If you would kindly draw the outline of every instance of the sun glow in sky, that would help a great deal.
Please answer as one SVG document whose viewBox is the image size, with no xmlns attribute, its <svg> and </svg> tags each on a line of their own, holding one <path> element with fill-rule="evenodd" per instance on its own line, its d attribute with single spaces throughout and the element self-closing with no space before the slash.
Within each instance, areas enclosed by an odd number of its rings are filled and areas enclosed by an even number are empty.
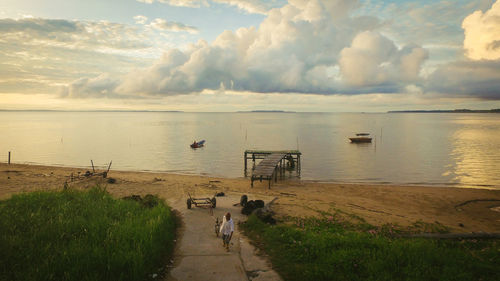
<svg viewBox="0 0 500 281">
<path fill-rule="evenodd" d="M 483 109 L 500 108 L 500 0 L 453 1 L 309 0 L 114 0 L 107 1 L 44 0 L 4 0 L 0 5 L 0 109 L 37 109 L 90 110 L 97 109 L 213 111 L 231 111 L 261 109 L 273 109 L 303 111 L 379 111 L 413 109 L 451 109 L 460 108 Z"/>
</svg>

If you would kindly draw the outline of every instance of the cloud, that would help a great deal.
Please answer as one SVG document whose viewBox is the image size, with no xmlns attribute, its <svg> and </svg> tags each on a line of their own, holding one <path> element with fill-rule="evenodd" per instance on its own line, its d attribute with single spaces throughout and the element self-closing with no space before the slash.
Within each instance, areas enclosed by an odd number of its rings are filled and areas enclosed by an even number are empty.
<svg viewBox="0 0 500 281">
<path fill-rule="evenodd" d="M 385 23 L 383 27 L 382 32 L 398 42 L 413 42 L 424 46 L 438 44 L 442 46 L 447 45 L 453 47 L 460 46 L 463 39 L 463 31 L 461 27 L 461 21 L 473 11 L 484 6 L 483 2 L 491 2 L 491 0 L 472 1 L 466 0 L 442 1 L 397 1 L 372 0 L 364 2 L 358 13 L 362 14 L 377 15 Z"/>
<path fill-rule="evenodd" d="M 484 13 L 480 11 L 476 11 L 465 18 L 462 25 L 465 33 L 464 48 L 467 58 L 462 60 L 458 60 L 438 66 L 436 70 L 429 76 L 425 86 L 426 91 L 440 93 L 455 96 L 457 95 L 471 97 L 500 100 L 500 51 L 498 48 L 498 41 L 500 37 L 500 1 L 496 1 L 491 8 Z"/>
<path fill-rule="evenodd" d="M 148 18 L 146 16 L 140 15 L 136 15 L 138 16 L 134 16 L 133 19 L 134 19 L 136 24 L 145 24 L 147 22 Z"/>
<path fill-rule="evenodd" d="M 61 91 L 61 96 L 64 97 L 78 98 L 105 97 L 114 97 L 114 93 L 110 92 L 109 89 L 117 86 L 119 82 L 116 78 L 112 78 L 109 74 L 102 74 L 97 77 L 93 78 L 81 78 L 75 81 L 68 87 L 63 88 Z"/>
<path fill-rule="evenodd" d="M 149 67 L 138 69 L 116 79 L 100 79 L 100 87 L 95 87 L 89 82 L 89 86 L 81 87 L 81 81 L 76 81 L 77 86 L 72 88 L 74 93 L 69 97 L 90 96 L 98 97 L 100 92 L 109 97 L 119 97 L 124 95 L 151 96 L 172 96 L 222 90 L 237 92 L 340 95 L 375 94 L 385 93 L 436 96 L 442 95 L 491 99 L 500 99 L 500 69 L 498 60 L 485 61 L 457 60 L 441 65 L 433 65 L 434 71 L 427 70 L 423 76 L 422 68 L 430 56 L 427 49 L 415 44 L 399 44 L 379 30 L 385 24 L 374 17 L 352 15 L 359 6 L 359 1 L 337 0 L 290 0 L 288 4 L 280 8 L 272 9 L 258 27 L 241 28 L 235 31 L 224 31 L 211 43 L 201 40 L 182 49 L 169 49 Z M 490 40 L 489 44 L 494 50 L 498 43 Z M 482 17 L 491 15 L 487 10 Z M 466 34 L 468 27 L 464 26 Z"/>
<path fill-rule="evenodd" d="M 156 0 L 156 1 L 157 2 L 165 4 L 172 6 L 183 7 L 198 8 L 202 6 L 208 6 L 208 2 L 205 0 Z M 155 1 L 155 0 L 137 0 L 137 1 L 142 3 L 151 4 L 155 2 Z"/>
<path fill-rule="evenodd" d="M 225 5 L 234 6 L 243 11 L 250 13 L 262 14 L 266 14 L 270 9 L 278 7 L 282 1 L 272 0 L 273 1 L 265 0 L 157 0 L 156 1 L 160 3 L 166 4 L 171 6 L 195 8 L 206 7 L 210 6 L 210 3 L 225 4 Z M 149 4 L 152 4 L 155 0 L 138 0 L 136 1 Z"/>
<path fill-rule="evenodd" d="M 197 28 L 192 26 L 188 26 L 182 23 L 176 22 L 170 22 L 163 19 L 157 18 L 152 21 L 151 22 L 148 26 L 154 29 L 162 31 L 183 32 L 187 32 L 193 34 L 198 33 L 198 29 Z"/>
<path fill-rule="evenodd" d="M 378 33 L 370 31 L 365 31 L 357 35 L 354 39 L 350 47 L 342 49 L 340 63 L 340 71 L 345 82 L 350 85 L 358 87 L 365 87 L 383 85 L 386 87 L 391 84 L 408 83 L 413 83 L 419 81 L 419 74 L 422 64 L 428 57 L 428 52 L 423 48 L 416 46 L 405 46 L 399 50 L 392 41 Z"/>
<path fill-rule="evenodd" d="M 447 64 L 440 66 L 429 78 L 427 82 L 426 90 L 430 92 L 444 93 L 450 95 L 458 95 L 488 99 L 500 100 L 500 61 L 496 61 L 460 61 Z"/>
<path fill-rule="evenodd" d="M 27 44 L 49 46 L 57 46 L 75 49 L 82 49 L 103 47 L 117 49 L 138 49 L 150 46 L 144 43 L 145 37 L 134 27 L 122 24 L 113 23 L 105 21 L 94 22 L 88 21 L 82 21 L 60 20 L 36 18 L 25 18 L 23 19 L 0 19 L 0 31 L 2 34 L 2 41 L 5 43 L 21 41 L 25 45 Z"/>
<path fill-rule="evenodd" d="M 271 9 L 276 7 L 275 1 L 252 0 L 211 0 L 216 3 L 226 4 L 232 6 L 234 6 L 241 10 L 248 12 L 248 13 L 265 14 Z"/>
<path fill-rule="evenodd" d="M 351 87 L 342 80 L 342 76 L 348 82 L 349 59 L 344 53 L 344 62 L 339 72 L 339 62 L 340 52 L 350 44 L 355 35 L 377 27 L 379 22 L 374 17 L 350 17 L 349 13 L 358 5 L 356 1 L 339 0 L 331 1 L 303 1 L 295 0 L 280 9 L 273 9 L 259 27 L 241 28 L 236 31 L 226 31 L 219 35 L 212 44 L 202 40 L 183 50 L 173 49 L 166 51 L 163 57 L 148 68 L 132 72 L 121 79 L 122 83 L 117 86 L 113 84 L 110 90 L 120 94 L 161 95 L 173 95 L 194 93 L 209 89 L 225 88 L 237 91 L 249 91 L 261 93 L 272 93 L 283 92 L 325 94 L 355 94 L 375 89 L 386 92 L 392 92 L 404 83 L 389 80 L 402 78 L 406 82 L 415 82 L 418 78 L 418 74 L 421 63 L 426 57 L 425 51 L 417 46 L 397 49 L 392 41 L 379 35 L 379 39 L 394 48 L 388 56 L 376 60 L 391 63 L 391 75 L 385 79 L 368 83 L 369 89 Z M 377 46 L 382 50 L 385 46 Z"/>
<path fill-rule="evenodd" d="M 137 55 L 152 48 L 149 38 L 140 29 L 126 25 L 102 21 L 96 22 L 69 20 L 59 20 L 35 18 L 22 19 L 0 19 L 0 93 L 47 94 L 54 94 L 60 87 L 83 77 L 95 77 L 103 73 L 125 73 L 130 71 L 134 68 L 150 64 L 151 60 Z"/>
<path fill-rule="evenodd" d="M 496 1 L 489 10 L 483 13 L 482 11 L 476 11 L 465 18 L 462 24 L 465 33 L 464 46 L 468 58 L 475 60 L 495 60 L 500 59 L 500 1 Z"/>
</svg>

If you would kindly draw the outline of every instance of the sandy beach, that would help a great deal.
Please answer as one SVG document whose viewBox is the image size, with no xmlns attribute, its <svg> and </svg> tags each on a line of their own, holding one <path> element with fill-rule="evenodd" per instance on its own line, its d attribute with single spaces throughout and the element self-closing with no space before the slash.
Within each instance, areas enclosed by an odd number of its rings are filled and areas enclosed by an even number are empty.
<svg viewBox="0 0 500 281">
<path fill-rule="evenodd" d="M 106 187 L 109 192 L 118 198 L 134 194 L 142 195 L 149 194 L 156 194 L 168 201 L 186 200 L 188 193 L 196 197 L 212 196 L 216 191 L 237 196 L 247 194 L 250 199 L 261 197 L 277 198 L 272 206 L 278 217 L 291 216 L 307 217 L 318 216 L 324 211 L 340 210 L 348 214 L 354 214 L 375 225 L 382 225 L 387 223 L 396 224 L 402 227 L 407 227 L 418 221 L 429 223 L 437 222 L 450 228 L 451 232 L 500 232 L 500 190 L 493 190 L 447 187 L 433 187 L 328 183 L 321 183 L 298 181 L 279 181 L 268 190 L 267 182 L 255 182 L 254 188 L 250 188 L 250 180 L 243 178 L 221 178 L 163 173 L 117 171 L 111 170 L 107 176 L 117 180 L 112 184 L 101 177 L 92 177 L 68 183 L 71 188 L 85 188 L 99 184 Z M 0 199 L 5 199 L 17 193 L 51 189 L 62 189 L 72 173 L 74 175 L 83 174 L 89 169 L 62 167 L 0 163 Z"/>
</svg>

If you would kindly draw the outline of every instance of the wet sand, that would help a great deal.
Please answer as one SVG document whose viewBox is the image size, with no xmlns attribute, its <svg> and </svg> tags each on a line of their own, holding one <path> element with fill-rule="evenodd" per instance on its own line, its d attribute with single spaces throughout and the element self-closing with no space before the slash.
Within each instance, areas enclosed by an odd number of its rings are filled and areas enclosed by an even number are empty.
<svg viewBox="0 0 500 281">
<path fill-rule="evenodd" d="M 255 182 L 254 187 L 250 188 L 250 180 L 243 178 L 221 178 L 163 173 L 117 171 L 111 170 L 107 176 L 116 179 L 116 183 L 111 184 L 101 177 L 94 177 L 67 183 L 71 188 L 86 188 L 99 184 L 116 197 L 121 197 L 134 194 L 142 195 L 149 194 L 156 194 L 170 202 L 187 199 L 188 192 L 195 197 L 213 196 L 214 192 L 224 192 L 238 197 L 246 193 L 250 199 L 264 196 L 276 199 L 272 209 L 277 213 L 277 217 L 290 216 L 308 217 L 321 215 L 321 212 L 337 210 L 358 216 L 375 225 L 382 225 L 388 223 L 397 224 L 402 227 L 410 226 L 417 221 L 428 223 L 438 222 L 450 228 L 451 232 L 500 232 L 500 190 L 473 189 L 471 188 L 404 186 L 360 184 L 322 183 L 299 181 L 279 181 L 268 190 L 267 182 Z M 38 190 L 59 189 L 63 188 L 71 173 L 75 175 L 85 173 L 88 169 L 76 168 L 0 163 L 0 199 L 5 199 L 14 194 Z"/>
</svg>

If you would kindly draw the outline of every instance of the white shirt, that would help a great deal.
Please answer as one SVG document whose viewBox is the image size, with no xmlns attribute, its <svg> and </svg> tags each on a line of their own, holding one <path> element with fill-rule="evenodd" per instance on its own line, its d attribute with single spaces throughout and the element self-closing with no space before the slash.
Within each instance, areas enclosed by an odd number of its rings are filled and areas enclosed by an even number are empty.
<svg viewBox="0 0 500 281">
<path fill-rule="evenodd" d="M 220 232 L 225 235 L 228 235 L 232 233 L 230 232 L 234 232 L 234 224 L 232 218 L 228 221 L 227 222 L 224 215 L 222 226 L 221 224 Z"/>
</svg>

